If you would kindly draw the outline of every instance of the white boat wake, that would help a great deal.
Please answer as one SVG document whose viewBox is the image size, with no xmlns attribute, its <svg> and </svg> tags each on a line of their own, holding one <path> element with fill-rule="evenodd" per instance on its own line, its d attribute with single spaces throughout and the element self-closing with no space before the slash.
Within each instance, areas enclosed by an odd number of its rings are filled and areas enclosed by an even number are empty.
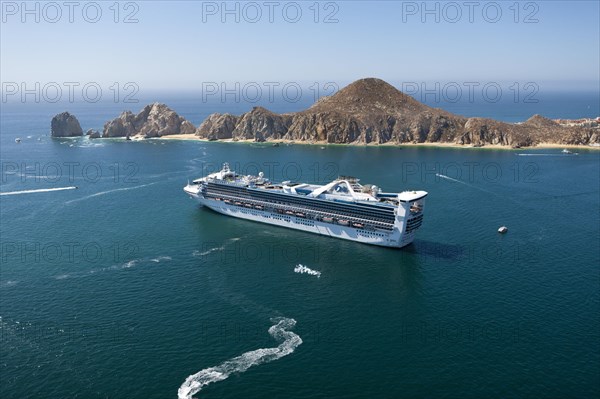
<svg viewBox="0 0 600 399">
<path fill-rule="evenodd" d="M 225 246 L 220 246 L 222 247 L 217 247 L 209 249 L 205 251 L 201 252 L 197 250 L 195 250 L 193 251 L 192 255 L 196 257 L 205 256 L 213 252 L 225 250 Z"/>
<path fill-rule="evenodd" d="M 200 257 L 208 255 L 214 252 L 221 251 L 225 250 L 226 247 L 232 243 L 233 243 L 240 240 L 242 238 L 236 237 L 237 238 L 232 238 L 227 240 L 224 245 L 218 247 L 214 247 L 201 252 L 202 251 L 196 250 L 192 251 L 192 256 L 196 257 Z"/>
<path fill-rule="evenodd" d="M 436 173 L 436 176 L 439 177 L 444 178 L 444 179 L 460 183 L 465 184 L 467 184 L 466 183 L 457 179 L 452 178 L 448 176 L 442 174 Z"/>
<path fill-rule="evenodd" d="M 472 184 L 447 176 L 442 174 L 436 173 L 436 176 L 450 181 L 462 184 L 471 188 L 484 192 L 498 197 L 502 195 L 500 195 L 489 190 L 484 189 L 476 185 Z M 511 198 L 507 198 L 511 201 L 516 203 L 518 202 Z"/>
<path fill-rule="evenodd" d="M 277 360 L 292 353 L 303 341 L 298 335 L 290 331 L 295 325 L 296 321 L 290 318 L 275 318 L 270 320 L 275 323 L 268 331 L 271 336 L 276 340 L 281 342 L 277 347 L 256 349 L 252 351 L 246 352 L 241 355 L 226 361 L 217 366 L 206 368 L 188 377 L 178 390 L 178 399 L 193 399 L 193 395 L 201 391 L 203 387 L 211 383 L 221 381 L 226 379 L 233 373 L 243 373 L 251 367 Z"/>
<path fill-rule="evenodd" d="M 25 194 L 36 193 L 47 192 L 60 191 L 77 189 L 77 187 L 75 186 L 69 186 L 67 187 L 51 188 L 45 189 L 41 189 L 25 190 L 9 192 L 2 192 L 1 191 L 0 196 L 11 195 L 16 195 Z"/>
<path fill-rule="evenodd" d="M 116 189 L 99 192 L 83 197 L 75 199 L 65 202 L 65 204 L 69 204 L 73 203 L 99 196 L 121 191 L 127 191 L 141 188 L 150 186 L 158 183 L 159 182 L 155 182 L 151 183 L 135 186 Z"/>
<path fill-rule="evenodd" d="M 559 153 L 555 154 L 549 153 L 518 153 L 517 156 L 558 156 L 571 155 L 569 154 L 563 154 Z"/>
<path fill-rule="evenodd" d="M 173 260 L 171 256 L 159 256 L 158 257 L 150 258 L 149 257 L 133 259 L 121 264 L 113 265 L 112 266 L 94 269 L 77 273 L 70 273 L 54 276 L 54 280 L 61 280 L 75 278 L 87 277 L 99 274 L 105 272 L 109 271 L 130 269 L 142 264 L 146 265 L 164 262 Z"/>
<path fill-rule="evenodd" d="M 309 268 L 301 264 L 298 264 L 294 269 L 294 273 L 307 274 L 317 276 L 317 278 L 320 278 L 321 274 L 321 272 Z"/>
</svg>

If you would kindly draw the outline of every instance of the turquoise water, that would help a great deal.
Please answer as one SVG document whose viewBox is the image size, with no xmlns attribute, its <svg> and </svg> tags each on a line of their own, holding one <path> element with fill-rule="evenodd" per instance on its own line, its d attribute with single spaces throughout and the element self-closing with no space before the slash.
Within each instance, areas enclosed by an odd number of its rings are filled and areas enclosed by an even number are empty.
<svg viewBox="0 0 600 399">
<path fill-rule="evenodd" d="M 206 398 L 504 397 L 597 397 L 600 393 L 600 188 L 600 153 L 581 150 L 578 155 L 561 155 L 560 149 L 507 151 L 394 147 L 282 146 L 155 140 L 140 142 L 36 139 L 48 131 L 48 110 L 30 111 L 2 111 L 2 192 L 77 186 L 72 190 L 1 196 L 0 345 L 0 398 L 175 398 L 187 377 L 216 365 L 223 379 L 204 386 L 196 396 Z M 425 220 L 413 245 L 401 250 L 373 247 L 221 216 L 201 208 L 181 191 L 186 182 L 227 161 L 246 174 L 262 168 L 270 178 L 325 182 L 339 174 L 350 174 L 388 190 L 419 189 L 429 191 Z M 117 112 L 117 106 L 83 113 L 84 128 L 97 126 Z M 298 263 L 322 273 L 318 276 L 293 272 Z M 505 236 L 495 232 L 503 224 L 510 229 Z M 282 321 L 286 326 L 270 333 L 268 329 Z M 180 106 L 200 118 L 201 110 Z"/>
</svg>

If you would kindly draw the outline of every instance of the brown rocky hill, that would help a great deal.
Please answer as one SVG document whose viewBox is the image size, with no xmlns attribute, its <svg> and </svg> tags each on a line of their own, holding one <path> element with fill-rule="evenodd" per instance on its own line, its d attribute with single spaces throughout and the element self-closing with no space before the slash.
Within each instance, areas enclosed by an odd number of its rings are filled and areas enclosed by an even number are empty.
<svg viewBox="0 0 600 399">
<path fill-rule="evenodd" d="M 105 123 L 102 135 L 102 137 L 131 137 L 135 136 L 152 137 L 160 137 L 165 135 L 182 134 L 190 134 L 195 132 L 195 126 L 172 110 L 164 104 L 155 103 L 145 106 L 136 116 L 130 111 L 123 112 L 119 117 Z"/>
<path fill-rule="evenodd" d="M 196 136 L 209 139 L 252 139 L 258 141 L 278 140 L 311 141 L 352 144 L 383 143 L 401 144 L 406 143 L 448 143 L 478 145 L 530 146 L 542 143 L 585 145 L 600 143 L 600 131 L 596 128 L 565 127 L 538 115 L 521 124 L 511 124 L 483 118 L 468 118 L 430 107 L 419 102 L 382 80 L 373 78 L 366 78 L 354 82 L 332 96 L 322 98 L 306 110 L 297 113 L 277 114 L 258 106 L 238 117 L 228 114 L 211 114 L 197 129 Z"/>
</svg>

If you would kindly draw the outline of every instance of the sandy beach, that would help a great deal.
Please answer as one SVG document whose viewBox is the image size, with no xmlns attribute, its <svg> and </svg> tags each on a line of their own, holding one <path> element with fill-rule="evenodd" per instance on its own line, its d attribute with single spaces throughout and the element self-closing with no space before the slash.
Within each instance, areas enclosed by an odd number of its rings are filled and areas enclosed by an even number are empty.
<svg viewBox="0 0 600 399">
<path fill-rule="evenodd" d="M 490 149 L 513 150 L 538 149 L 542 149 L 546 148 L 553 149 L 559 148 L 560 149 L 583 149 L 600 150 L 600 146 L 576 145 L 570 145 L 550 143 L 544 143 L 534 146 L 529 147 L 513 148 L 509 146 L 499 145 L 488 145 L 482 146 L 464 145 L 452 143 L 387 143 L 379 144 L 375 143 L 361 144 L 328 143 L 325 141 L 315 141 L 309 142 L 301 141 L 279 140 L 271 140 L 260 143 L 251 139 L 245 140 L 235 140 L 231 139 L 211 140 L 199 137 L 193 134 L 180 134 L 174 135 L 163 136 L 157 139 L 176 140 L 188 140 L 208 142 L 243 143 L 264 144 L 283 144 L 331 146 L 372 146 L 395 147 L 432 147 L 447 148 L 470 149 Z"/>
</svg>

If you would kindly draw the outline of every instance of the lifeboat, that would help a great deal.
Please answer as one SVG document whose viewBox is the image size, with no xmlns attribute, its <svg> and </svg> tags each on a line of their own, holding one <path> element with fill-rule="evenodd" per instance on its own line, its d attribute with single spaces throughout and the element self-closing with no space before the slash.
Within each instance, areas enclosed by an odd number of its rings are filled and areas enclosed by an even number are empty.
<svg viewBox="0 0 600 399">
<path fill-rule="evenodd" d="M 339 219 L 338 224 L 346 226 L 349 224 L 349 221 L 345 220 L 340 220 Z"/>
<path fill-rule="evenodd" d="M 331 223 L 333 222 L 333 218 L 329 217 L 323 217 L 323 219 L 322 219 L 324 222 Z"/>
</svg>

